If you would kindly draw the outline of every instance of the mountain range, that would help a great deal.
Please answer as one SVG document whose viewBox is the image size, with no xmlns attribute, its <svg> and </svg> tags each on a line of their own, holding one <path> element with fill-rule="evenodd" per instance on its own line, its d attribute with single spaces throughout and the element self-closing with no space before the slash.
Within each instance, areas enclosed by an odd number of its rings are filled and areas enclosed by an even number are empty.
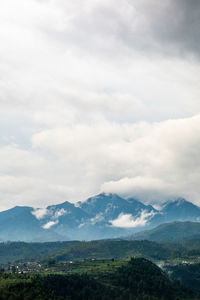
<svg viewBox="0 0 200 300">
<path fill-rule="evenodd" d="M 115 194 L 108 194 L 102 193 L 84 201 L 73 204 L 67 201 L 61 204 L 36 209 L 31 207 L 17 206 L 5 211 L 0 212 L 0 241 L 18 241 L 35 242 L 71 240 L 92 240 L 121 237 L 136 233 L 142 230 L 151 229 L 163 223 L 177 221 L 189 221 L 198 222 L 200 219 L 200 207 L 197 206 L 181 198 L 165 203 L 160 211 L 150 205 L 146 205 L 134 198 L 125 199 Z"/>
</svg>

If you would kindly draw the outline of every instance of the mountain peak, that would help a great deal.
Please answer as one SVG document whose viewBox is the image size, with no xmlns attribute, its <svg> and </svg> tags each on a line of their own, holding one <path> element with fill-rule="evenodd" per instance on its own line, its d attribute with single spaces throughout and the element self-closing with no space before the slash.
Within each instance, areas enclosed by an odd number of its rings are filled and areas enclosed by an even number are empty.
<svg viewBox="0 0 200 300">
<path fill-rule="evenodd" d="M 107 193 L 103 192 L 98 194 L 95 196 L 90 198 L 114 198 L 115 197 L 119 198 L 121 197 L 114 193 Z"/>
<path fill-rule="evenodd" d="M 187 203 L 191 203 L 187 201 L 183 198 L 179 198 L 174 201 L 174 202 L 176 206 L 180 206 L 186 204 Z M 173 203 L 173 202 L 172 201 L 172 203 Z"/>
<path fill-rule="evenodd" d="M 100 193 L 94 196 L 90 197 L 85 201 L 83 202 L 78 202 L 81 203 L 96 203 L 97 201 L 110 200 L 122 199 L 125 200 L 116 194 L 112 193 L 107 193 L 101 192 L 103 193 Z"/>
<path fill-rule="evenodd" d="M 172 199 L 168 200 L 162 204 L 161 205 L 161 210 L 165 209 L 165 207 L 170 206 L 178 206 L 185 203 L 186 202 L 188 202 L 183 198 L 174 198 L 176 199 Z"/>
<path fill-rule="evenodd" d="M 187 207 L 185 206 L 189 207 L 200 208 L 191 202 L 186 200 L 187 199 L 182 198 L 178 198 L 173 201 L 169 201 L 165 203 L 163 207 L 165 211 L 166 208 L 172 207 L 176 208 L 174 207 Z"/>
</svg>

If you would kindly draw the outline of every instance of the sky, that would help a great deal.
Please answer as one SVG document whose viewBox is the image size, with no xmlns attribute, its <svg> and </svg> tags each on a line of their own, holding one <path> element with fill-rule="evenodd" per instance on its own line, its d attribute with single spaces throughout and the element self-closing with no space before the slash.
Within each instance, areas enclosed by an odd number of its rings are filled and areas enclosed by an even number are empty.
<svg viewBox="0 0 200 300">
<path fill-rule="evenodd" d="M 200 0 L 73 0 L 0 0 L 0 211 L 16 205 L 42 207 L 67 201 L 74 202 L 81 201 L 100 192 L 116 193 L 124 197 L 135 197 L 146 203 L 161 203 L 169 199 L 181 197 L 200 205 L 200 42 Z"/>
</svg>

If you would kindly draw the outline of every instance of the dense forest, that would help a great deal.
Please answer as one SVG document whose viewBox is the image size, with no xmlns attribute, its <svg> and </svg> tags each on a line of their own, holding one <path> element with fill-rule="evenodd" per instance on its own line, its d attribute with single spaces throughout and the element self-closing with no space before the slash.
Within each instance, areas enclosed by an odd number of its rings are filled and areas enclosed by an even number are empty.
<svg viewBox="0 0 200 300">
<path fill-rule="evenodd" d="M 105 240 L 86 242 L 78 242 L 78 241 L 62 242 L 34 243 L 14 242 L 0 243 L 0 264 L 4 264 L 11 262 L 33 260 L 43 261 L 47 260 L 51 257 L 57 261 L 70 260 L 77 260 L 91 258 L 101 259 L 120 258 L 124 258 L 134 256 L 141 256 L 155 260 L 164 260 L 178 258 L 186 258 L 196 256 L 200 256 L 200 240 L 194 240 L 177 243 L 160 243 L 148 241 L 133 241 L 121 240 Z"/>
<path fill-rule="evenodd" d="M 173 266 L 174 265 L 166 266 L 165 265 L 165 269 L 170 275 L 171 279 L 176 280 L 178 279 L 183 285 L 191 289 L 197 294 L 200 296 L 200 263 L 194 264 L 188 264 L 184 263 L 186 264 L 180 264 Z"/>
<path fill-rule="evenodd" d="M 131 259 L 127 264 L 120 267 L 112 273 L 101 272 L 97 275 L 79 274 L 43 274 L 38 275 L 30 274 L 12 274 L 2 273 L 0 277 L 0 300 L 19 300 L 23 299 L 30 300 L 34 299 L 41 300 L 89 300 L 109 300 L 113 299 L 120 300 L 124 299 L 143 300 L 169 300 L 198 299 L 192 291 L 182 286 L 176 281 L 171 281 L 164 272 L 151 262 L 143 258 Z"/>
<path fill-rule="evenodd" d="M 79 243 L 75 241 L 71 242 L 72 241 L 68 241 L 64 242 L 54 242 L 36 243 L 14 242 L 6 242 L 0 243 L 0 264 L 4 264 L 8 262 L 14 262 L 20 260 L 36 260 L 46 255 L 51 255 L 59 250 L 64 249 L 66 249 L 71 246 L 77 243 Z"/>
</svg>

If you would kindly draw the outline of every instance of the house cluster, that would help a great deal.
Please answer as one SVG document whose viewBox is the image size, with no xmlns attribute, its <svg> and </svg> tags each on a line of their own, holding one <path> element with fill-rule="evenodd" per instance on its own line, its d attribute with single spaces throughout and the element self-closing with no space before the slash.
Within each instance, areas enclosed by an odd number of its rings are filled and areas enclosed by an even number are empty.
<svg viewBox="0 0 200 300">
<path fill-rule="evenodd" d="M 8 263 L 2 266 L 1 269 L 2 271 L 10 273 L 16 273 L 20 274 L 27 273 L 35 271 L 41 271 L 42 265 L 40 263 L 36 262 L 25 262 L 27 263 L 21 262 L 23 263 L 16 263 L 14 264 Z"/>
</svg>

